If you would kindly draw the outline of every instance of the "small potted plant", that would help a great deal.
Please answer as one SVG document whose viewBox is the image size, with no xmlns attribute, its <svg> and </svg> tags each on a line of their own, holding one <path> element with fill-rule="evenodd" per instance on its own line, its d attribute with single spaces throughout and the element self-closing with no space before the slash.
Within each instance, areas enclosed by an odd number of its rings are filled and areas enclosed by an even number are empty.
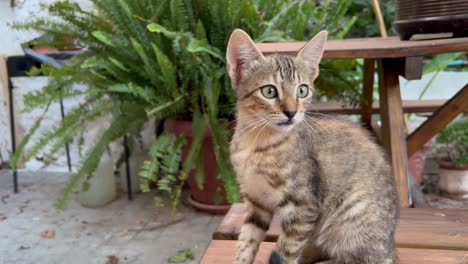
<svg viewBox="0 0 468 264">
<path fill-rule="evenodd" d="M 443 193 L 450 197 L 457 199 L 468 199 L 468 119 L 464 119 L 453 123 L 443 130 L 436 138 L 436 144 L 433 145 L 430 154 L 430 156 L 436 159 L 440 169 L 440 177 L 438 185 L 442 193 Z"/>
</svg>

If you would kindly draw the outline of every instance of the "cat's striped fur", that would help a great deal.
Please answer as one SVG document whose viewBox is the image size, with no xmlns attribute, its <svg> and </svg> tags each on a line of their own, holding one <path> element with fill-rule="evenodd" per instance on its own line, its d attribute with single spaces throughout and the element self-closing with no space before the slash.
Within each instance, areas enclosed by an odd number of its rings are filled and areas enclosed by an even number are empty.
<svg viewBox="0 0 468 264">
<path fill-rule="evenodd" d="M 397 264 L 394 241 L 394 233 L 398 215 L 398 199 L 391 170 L 382 151 L 358 125 L 319 114 L 306 113 L 313 108 L 311 101 L 313 82 L 318 75 L 318 67 L 323 51 L 327 32 L 321 32 L 300 51 L 297 57 L 277 56 L 264 57 L 257 49 L 247 34 L 240 30 L 236 30 L 229 41 L 227 53 L 228 69 L 237 98 L 237 126 L 230 147 L 232 162 L 248 212 L 238 242 L 237 264 L 253 263 L 259 244 L 263 240 L 274 213 L 281 219 L 281 231 L 275 252 L 270 259 L 270 263 L 313 263 L 318 260 L 317 253 L 330 260 L 322 263 L 351 264 Z M 276 88 L 276 97 L 266 98 L 271 96 L 271 88 Z M 304 97 L 304 90 L 298 95 L 301 86 L 310 92 Z"/>
</svg>

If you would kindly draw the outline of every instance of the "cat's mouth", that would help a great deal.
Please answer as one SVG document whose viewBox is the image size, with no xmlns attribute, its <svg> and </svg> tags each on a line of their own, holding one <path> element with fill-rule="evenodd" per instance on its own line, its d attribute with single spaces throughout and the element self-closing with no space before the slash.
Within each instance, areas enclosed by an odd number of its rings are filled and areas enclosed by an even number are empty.
<svg viewBox="0 0 468 264">
<path fill-rule="evenodd" d="M 289 120 L 285 121 L 282 122 L 276 124 L 279 126 L 289 126 L 294 124 L 293 120 Z"/>
</svg>

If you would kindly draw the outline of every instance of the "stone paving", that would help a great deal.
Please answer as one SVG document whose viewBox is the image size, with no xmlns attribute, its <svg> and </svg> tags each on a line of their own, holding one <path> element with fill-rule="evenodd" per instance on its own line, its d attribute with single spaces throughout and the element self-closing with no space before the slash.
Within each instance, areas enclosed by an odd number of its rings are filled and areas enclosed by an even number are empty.
<svg viewBox="0 0 468 264">
<path fill-rule="evenodd" d="M 70 203 L 70 207 L 61 213 L 52 206 L 67 179 L 67 174 L 44 172 L 20 172 L 20 193 L 13 195 L 11 175 L 9 171 L 0 171 L 0 264 L 21 263 L 47 264 L 64 263 L 70 264 L 93 263 L 105 264 L 128 263 L 150 263 L 161 264 L 168 263 L 168 258 L 177 254 L 178 250 L 191 249 L 195 254 L 195 260 L 186 262 L 192 264 L 198 262 L 211 239 L 211 235 L 223 217 L 198 213 L 183 204 L 178 212 L 171 220 L 168 209 L 156 209 L 152 202 L 153 194 L 138 194 L 133 201 L 128 201 L 122 192 L 117 199 L 104 207 L 96 209 L 84 208 L 74 200 Z"/>
</svg>

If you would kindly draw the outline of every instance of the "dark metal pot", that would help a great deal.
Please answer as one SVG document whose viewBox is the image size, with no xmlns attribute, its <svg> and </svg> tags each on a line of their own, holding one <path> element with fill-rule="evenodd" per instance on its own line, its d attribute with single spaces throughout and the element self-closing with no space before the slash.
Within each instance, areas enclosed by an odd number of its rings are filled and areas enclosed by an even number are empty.
<svg viewBox="0 0 468 264">
<path fill-rule="evenodd" d="M 395 30 L 399 35 L 402 40 L 408 40 L 415 34 L 446 33 L 452 33 L 454 37 L 468 36 L 468 0 L 396 0 L 396 5 L 395 20 L 393 24 Z"/>
</svg>

